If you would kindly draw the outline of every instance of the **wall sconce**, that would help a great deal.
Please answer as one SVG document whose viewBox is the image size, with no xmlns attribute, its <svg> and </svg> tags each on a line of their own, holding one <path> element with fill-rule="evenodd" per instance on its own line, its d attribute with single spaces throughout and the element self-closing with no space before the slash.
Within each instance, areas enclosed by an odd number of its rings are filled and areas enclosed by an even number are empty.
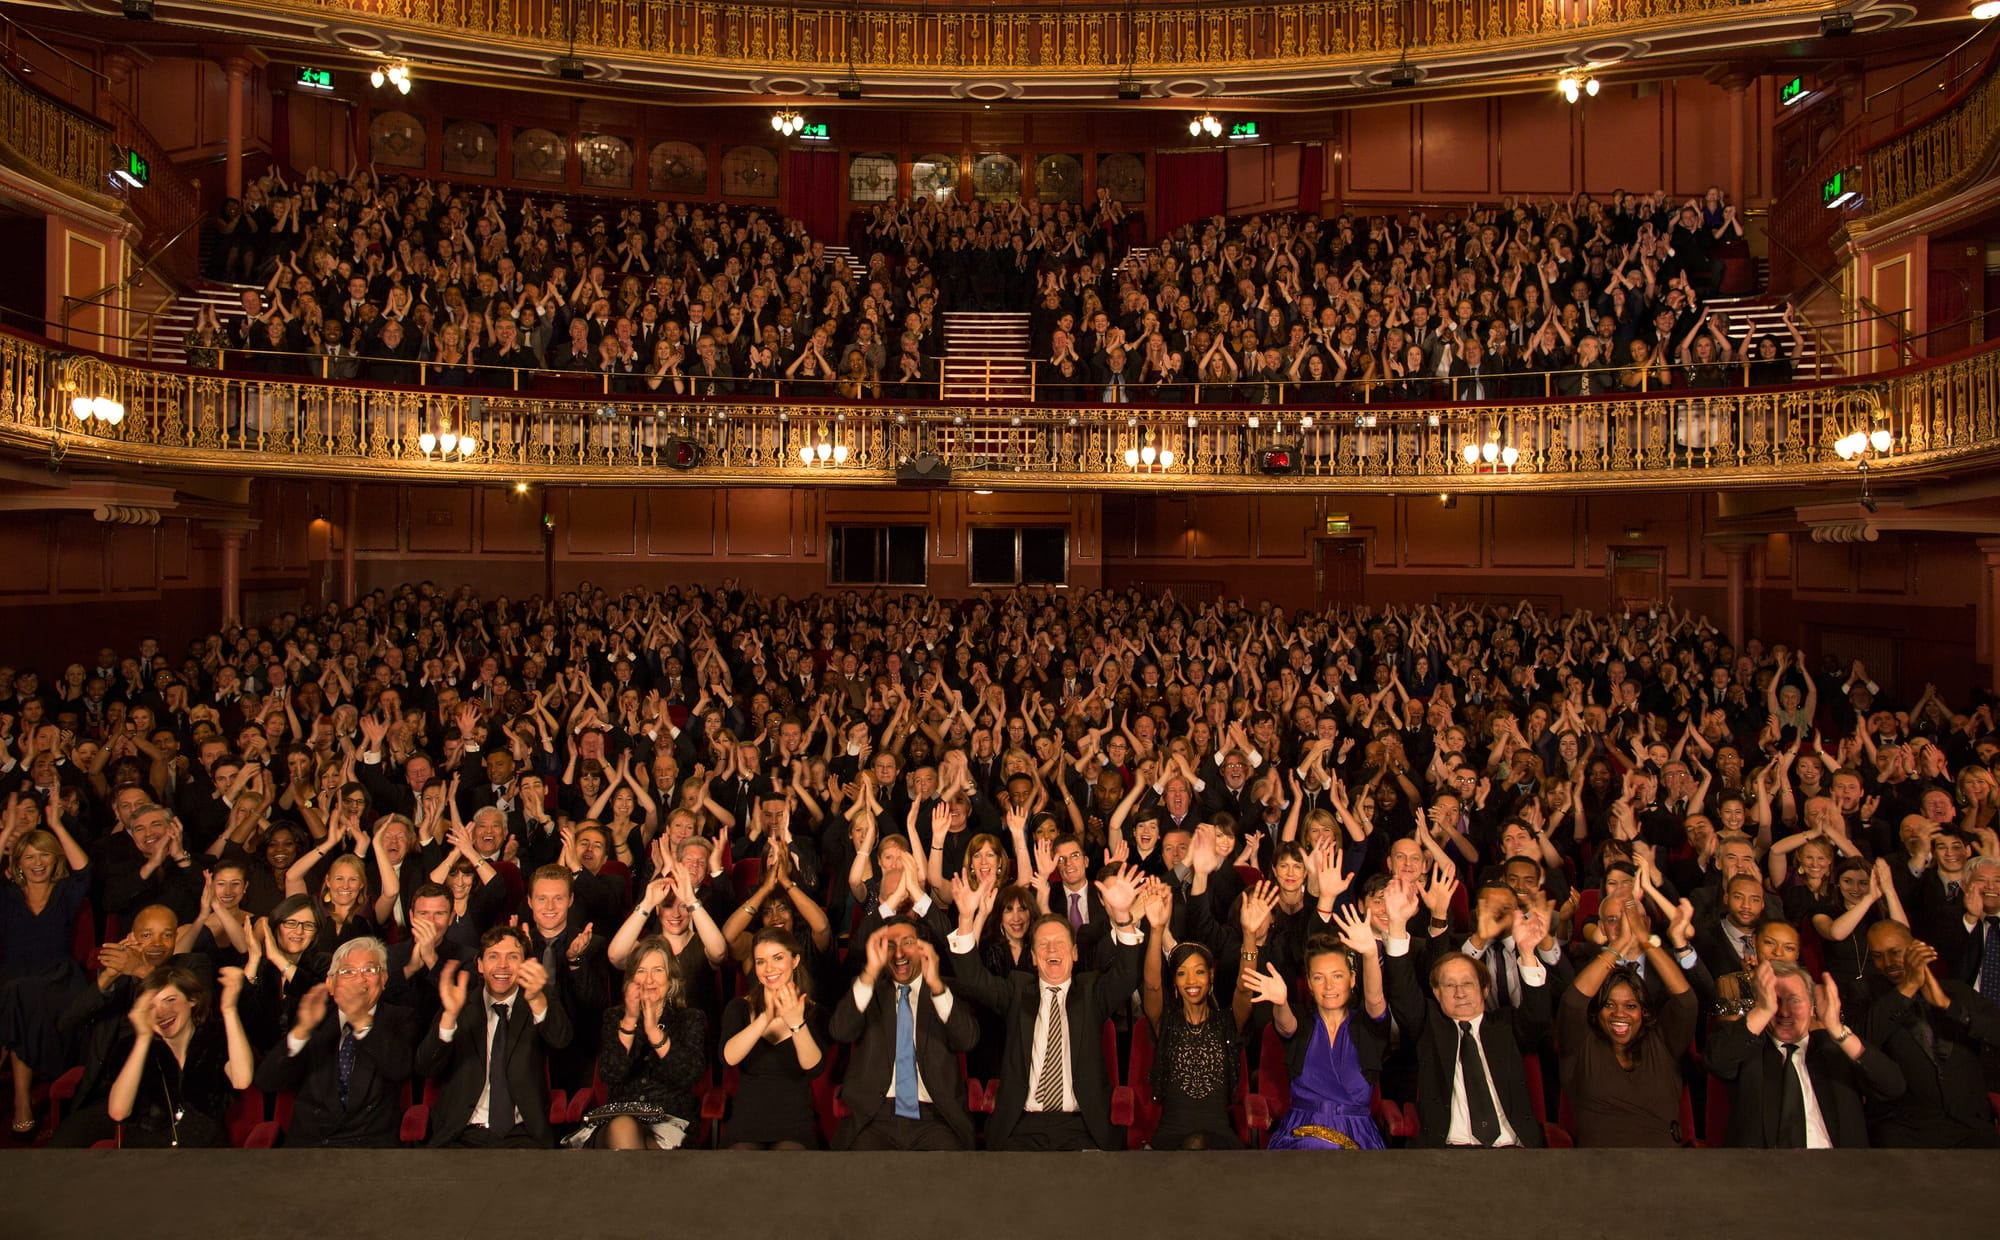
<svg viewBox="0 0 2000 1240">
<path fill-rule="evenodd" d="M 1189 134 L 1193 137 L 1207 136 L 1211 138 L 1219 138 L 1223 131 L 1222 123 L 1210 112 L 1206 112 L 1200 116 L 1192 119 L 1188 123 Z"/>
<path fill-rule="evenodd" d="M 1488 466 L 1498 465 L 1510 470 L 1517 464 L 1520 456 L 1519 450 L 1510 444 L 1503 447 L 1496 441 L 1490 440 L 1482 445 L 1469 442 L 1465 444 L 1462 453 L 1463 459 L 1468 466 L 1479 466 L 1482 462 Z"/>
<path fill-rule="evenodd" d="M 1141 442 L 1136 447 L 1128 447 L 1123 454 L 1125 464 L 1131 469 L 1171 469 L 1176 459 L 1176 454 L 1169 448 L 1163 446 L 1156 448 L 1152 442 L 1152 432 L 1149 428 L 1141 432 Z"/>
<path fill-rule="evenodd" d="M 1600 83 L 1594 76 L 1580 77 L 1570 74 L 1563 74 L 1558 81 L 1558 89 L 1569 104 L 1577 104 L 1583 96 L 1596 97 L 1600 90 Z"/>
<path fill-rule="evenodd" d="M 850 457 L 850 449 L 844 442 L 840 442 L 824 428 L 820 429 L 815 440 L 802 443 L 799 449 L 800 462 L 806 466 L 833 464 L 844 465 Z"/>
<path fill-rule="evenodd" d="M 454 432 L 448 420 L 438 433 L 424 432 L 418 436 L 418 446 L 427 460 L 432 459 L 435 452 L 439 461 L 448 462 L 454 459 L 463 460 L 475 454 L 479 446 L 477 438 L 469 432 L 462 434 Z"/>
<path fill-rule="evenodd" d="M 92 398 L 79 394 L 72 399 L 70 407 L 72 415 L 86 424 L 94 420 L 104 426 L 115 427 L 124 420 L 125 409 L 122 403 L 111 397 L 100 396 Z"/>
<path fill-rule="evenodd" d="M 804 128 L 806 120 L 795 108 L 785 107 L 774 113 L 771 119 L 772 128 L 783 136 L 790 137 Z"/>
<path fill-rule="evenodd" d="M 408 63 L 402 60 L 392 60 L 376 67 L 370 74 L 371 84 L 378 90 L 387 83 L 392 84 L 400 94 L 409 95 L 413 81 Z"/>
</svg>

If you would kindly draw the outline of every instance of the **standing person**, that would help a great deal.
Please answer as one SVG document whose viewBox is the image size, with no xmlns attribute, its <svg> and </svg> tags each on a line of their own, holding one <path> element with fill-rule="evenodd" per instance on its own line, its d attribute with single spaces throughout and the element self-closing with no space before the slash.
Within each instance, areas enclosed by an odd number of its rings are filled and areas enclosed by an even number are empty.
<svg viewBox="0 0 2000 1240">
<path fill-rule="evenodd" d="M 430 1146 L 548 1148 L 555 1144 L 548 1116 L 547 1052 L 568 1046 L 572 1033 L 567 1013 L 548 991 L 549 978 L 543 965 L 531 955 L 527 934 L 516 926 L 501 926 L 482 935 L 477 968 L 482 982 L 477 1005 L 466 1012 L 470 979 L 454 964 L 446 964 L 440 984 L 440 1016 L 416 1053 L 416 1070 L 428 1077 L 443 1077 L 440 1099 L 434 1111 Z"/>
<path fill-rule="evenodd" d="M 1092 968 L 1078 972 L 1077 934 L 1066 917 L 1049 914 L 1036 921 L 1031 937 L 1037 973 L 996 976 L 978 953 L 980 924 L 990 904 L 954 886 L 959 928 L 948 940 L 958 987 L 967 997 L 1009 1018 L 1001 1083 L 988 1129 L 988 1145 L 994 1149 L 1039 1150 L 1114 1149 L 1119 1145 L 1110 1118 L 1110 1073 L 1101 1052 L 1101 1026 L 1129 997 L 1138 984 L 1141 939 L 1131 914 L 1139 889 L 1120 873 L 1096 884 L 1110 931 L 1093 954 Z"/>
<path fill-rule="evenodd" d="M 980 1033 L 970 1004 L 960 1003 L 940 978 L 938 954 L 912 918 L 899 915 L 883 925 L 867 938 L 863 971 L 837 1004 L 828 1024 L 833 1038 L 853 1045 L 842 1095 L 851 1112 L 835 1140 L 838 1148 L 864 1150 L 969 1150 L 973 1143 L 973 1125 L 966 1104 L 965 1080 L 956 1056 L 972 1048 Z M 880 1004 L 874 1000 L 884 974 L 894 990 Z"/>
</svg>

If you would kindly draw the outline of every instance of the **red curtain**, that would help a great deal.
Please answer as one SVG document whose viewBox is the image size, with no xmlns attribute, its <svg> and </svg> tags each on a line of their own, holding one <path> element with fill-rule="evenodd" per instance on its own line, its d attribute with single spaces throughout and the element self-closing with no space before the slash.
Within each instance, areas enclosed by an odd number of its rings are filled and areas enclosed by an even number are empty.
<svg viewBox="0 0 2000 1240">
<path fill-rule="evenodd" d="M 1225 213 L 1226 157 L 1222 150 L 1162 154 L 1156 157 L 1154 170 L 1156 186 L 1154 236 L 1162 240 L 1182 225 Z"/>
<path fill-rule="evenodd" d="M 799 149 L 789 151 L 782 199 L 784 215 L 803 221 L 811 238 L 831 244 L 844 244 L 845 233 L 840 216 L 840 159 L 838 151 Z"/>
<path fill-rule="evenodd" d="M 1298 204 L 1299 212 L 1310 215 L 1319 215 L 1322 209 L 1322 189 L 1324 161 L 1324 146 L 1320 144 L 1308 144 L 1303 147 L 1300 162 Z"/>
</svg>

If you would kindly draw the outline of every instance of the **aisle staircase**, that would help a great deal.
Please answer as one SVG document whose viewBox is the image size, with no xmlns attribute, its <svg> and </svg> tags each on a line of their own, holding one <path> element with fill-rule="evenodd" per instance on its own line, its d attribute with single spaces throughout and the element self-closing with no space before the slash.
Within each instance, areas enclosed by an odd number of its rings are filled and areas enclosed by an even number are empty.
<svg viewBox="0 0 2000 1240">
<path fill-rule="evenodd" d="M 947 401 L 1026 401 L 1033 397 L 1033 361 L 1029 355 L 1032 329 L 1029 313 L 951 311 L 944 315 L 945 354 L 941 361 L 941 397 Z"/>
<path fill-rule="evenodd" d="M 226 330 L 231 322 L 242 314 L 241 294 L 246 291 L 261 291 L 258 286 L 220 281 L 202 278 L 190 289 L 176 297 L 158 316 L 152 328 L 149 347 L 135 319 L 133 330 L 142 337 L 133 344 L 133 357 L 154 362 L 177 364 L 186 363 L 185 341 L 194 326 L 199 310 L 205 306 L 213 308 L 218 320 Z"/>
<path fill-rule="evenodd" d="M 1777 341 L 1781 352 L 1792 358 L 1794 382 L 1841 378 L 1844 372 L 1840 357 L 1823 354 L 1816 333 L 1803 316 L 1798 316 L 1801 343 L 1795 352 L 1783 318 L 1786 303 L 1781 299 L 1758 294 L 1747 296 L 1710 299 L 1706 304 L 1710 313 L 1724 316 L 1727 326 L 1726 331 L 1739 364 L 1743 359 L 1742 350 L 1751 337 L 1770 336 Z M 1828 341 L 1829 347 L 1837 347 L 1838 341 Z"/>
</svg>

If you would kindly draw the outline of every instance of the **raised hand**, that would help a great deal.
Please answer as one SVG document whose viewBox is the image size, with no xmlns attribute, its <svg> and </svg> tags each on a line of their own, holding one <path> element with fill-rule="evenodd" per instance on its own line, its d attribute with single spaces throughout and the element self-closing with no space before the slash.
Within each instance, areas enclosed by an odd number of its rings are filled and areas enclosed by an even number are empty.
<svg viewBox="0 0 2000 1240">
<path fill-rule="evenodd" d="M 296 1012 L 293 1035 L 301 1038 L 309 1036 L 323 1021 L 331 1001 L 329 987 L 321 982 L 302 995 Z"/>
<path fill-rule="evenodd" d="M 538 960 L 532 958 L 523 961 L 515 974 L 523 997 L 532 1005 L 538 1000 L 543 998 L 548 978 L 546 970 Z"/>
<path fill-rule="evenodd" d="M 441 1023 L 455 1027 L 459 1015 L 467 1002 L 469 983 L 469 976 L 456 961 L 446 962 L 441 971 L 439 989 L 441 1012 Z"/>
<path fill-rule="evenodd" d="M 1279 891 L 1273 883 L 1261 882 L 1243 893 L 1239 915 L 1245 942 L 1261 942 L 1267 930 L 1271 916 L 1279 901 Z"/>
<path fill-rule="evenodd" d="M 1138 896 L 1138 889 L 1129 875 L 1118 873 L 1096 883 L 1097 890 L 1114 926 L 1130 925 L 1130 912 Z"/>
<path fill-rule="evenodd" d="M 1279 974 L 1275 966 L 1269 966 L 1262 972 L 1247 968 L 1242 975 L 1242 986 L 1251 993 L 1255 1001 L 1281 1006 L 1289 1003 L 1289 991 L 1286 982 Z"/>
<path fill-rule="evenodd" d="M 1350 908 L 1337 912 L 1333 920 L 1343 944 L 1364 957 L 1374 955 L 1376 944 L 1376 937 L 1363 910 Z"/>
</svg>

